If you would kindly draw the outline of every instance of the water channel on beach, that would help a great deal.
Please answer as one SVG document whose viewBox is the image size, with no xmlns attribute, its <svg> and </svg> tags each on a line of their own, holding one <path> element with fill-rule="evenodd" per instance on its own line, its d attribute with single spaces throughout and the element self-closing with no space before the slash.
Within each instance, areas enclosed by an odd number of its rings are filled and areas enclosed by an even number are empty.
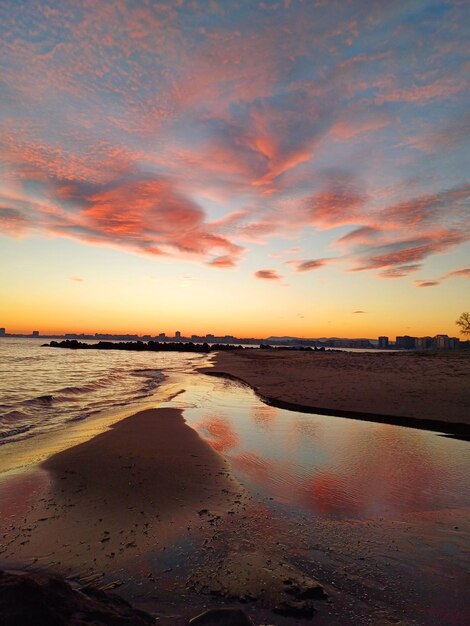
<svg viewBox="0 0 470 626">
<path fill-rule="evenodd" d="M 187 422 L 219 452 L 228 458 L 235 476 L 249 491 L 259 506 L 260 519 L 250 525 L 250 532 L 259 534 L 257 540 L 262 543 L 266 534 L 280 533 L 287 552 L 320 580 L 342 591 L 353 613 L 361 602 L 374 601 L 379 614 L 382 604 L 396 606 L 396 619 L 425 624 L 465 624 L 470 608 L 465 590 L 468 582 L 470 498 L 470 458 L 468 442 L 419 429 L 279 409 L 262 403 L 248 387 L 232 381 L 199 375 L 181 383 L 187 390 L 172 401 L 172 406 L 182 407 Z"/>
</svg>

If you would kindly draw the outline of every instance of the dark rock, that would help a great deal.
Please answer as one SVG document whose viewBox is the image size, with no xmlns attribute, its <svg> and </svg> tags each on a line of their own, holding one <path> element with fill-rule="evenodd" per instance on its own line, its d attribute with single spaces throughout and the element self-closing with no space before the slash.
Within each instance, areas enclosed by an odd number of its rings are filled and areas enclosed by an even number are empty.
<svg viewBox="0 0 470 626">
<path fill-rule="evenodd" d="M 282 616 L 304 618 L 309 619 L 313 617 L 315 610 L 312 604 L 308 602 L 304 601 L 292 601 L 288 600 L 282 602 L 275 607 L 274 606 L 273 612 Z"/>
<path fill-rule="evenodd" d="M 86 626 L 92 624 L 96 626 L 147 626 L 155 622 L 154 618 L 145 612 L 132 608 L 125 600 L 92 587 L 87 587 L 80 591 L 75 590 L 62 579 L 36 574 L 13 574 L 0 571 L 0 621 L 3 626 Z"/>
<path fill-rule="evenodd" d="M 189 622 L 189 626 L 254 626 L 253 621 L 242 610 L 238 609 L 222 608 L 224 609 L 215 609 L 209 610 L 193 618 Z"/>
<path fill-rule="evenodd" d="M 323 588 L 320 584 L 312 580 L 309 582 L 302 585 L 297 585 L 290 582 L 284 581 L 285 584 L 290 586 L 286 590 L 287 593 L 294 596 L 297 600 L 318 599 L 325 599 L 328 597 Z"/>
</svg>

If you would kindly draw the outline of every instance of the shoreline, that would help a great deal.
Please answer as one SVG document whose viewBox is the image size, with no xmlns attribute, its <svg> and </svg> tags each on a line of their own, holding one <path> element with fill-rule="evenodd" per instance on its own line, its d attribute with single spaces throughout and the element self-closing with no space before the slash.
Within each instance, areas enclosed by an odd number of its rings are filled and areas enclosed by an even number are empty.
<svg viewBox="0 0 470 626">
<path fill-rule="evenodd" d="M 211 368 L 198 368 L 202 374 L 234 380 L 251 388 L 260 400 L 268 405 L 287 410 L 375 422 L 432 431 L 463 440 L 470 440 L 470 392 L 466 393 L 466 405 L 458 408 L 462 417 L 466 416 L 468 421 L 448 420 L 424 417 L 425 409 L 424 405 L 414 416 L 383 411 L 372 410 L 372 403 L 363 398 L 359 398 L 367 386 L 367 381 L 362 376 L 360 369 L 372 357 L 375 361 L 378 355 L 367 353 L 354 353 L 353 358 L 360 362 L 354 376 L 355 394 L 346 400 L 346 405 L 351 400 L 362 404 L 363 408 L 353 409 L 345 408 L 335 399 L 336 387 L 335 381 L 329 383 L 329 390 L 323 375 L 321 382 L 328 398 L 328 406 L 315 405 L 313 399 L 316 390 L 315 375 L 323 370 L 325 356 L 321 355 L 316 363 L 308 363 L 309 355 L 296 354 L 296 364 L 288 372 L 292 355 L 271 358 L 269 354 L 261 353 L 254 355 L 217 353 Z M 414 388 L 412 382 L 408 380 L 409 389 L 400 389 L 399 385 L 403 382 L 400 378 L 397 382 L 397 395 L 401 392 L 406 404 L 406 394 L 415 395 L 419 392 Z M 333 358 L 337 365 L 341 359 L 348 359 L 348 352 L 328 356 L 330 369 Z M 303 395 L 308 401 L 294 401 L 291 397 L 302 396 L 302 385 L 310 386 L 309 395 Z M 281 389 L 278 381 L 288 373 L 288 389 Z M 463 363 L 470 376 L 470 359 L 466 359 Z M 392 358 L 410 359 L 411 355 L 400 354 Z M 379 394 L 374 399 L 375 407 L 380 406 L 380 387 Z M 415 355 L 417 361 L 424 357 Z M 267 371 L 267 366 L 272 366 L 272 371 Z M 384 352 L 385 358 L 391 356 Z"/>
<path fill-rule="evenodd" d="M 463 542 L 468 516 L 464 510 L 427 512 L 397 521 L 315 519 L 315 525 L 305 513 L 292 518 L 284 516 L 282 500 L 258 493 L 256 486 L 243 487 L 234 477 L 229 462 L 185 421 L 186 401 L 177 409 L 172 402 L 161 408 L 140 411 L 115 423 L 107 430 L 78 445 L 52 455 L 30 475 L 9 480 L 7 492 L 0 483 L 0 501 L 6 514 L 0 521 L 0 532 L 8 534 L 7 551 L 0 555 L 0 569 L 21 569 L 33 574 L 45 572 L 70 580 L 80 588 L 92 584 L 102 591 L 112 590 L 136 607 L 158 617 L 161 626 L 187 626 L 188 619 L 208 608 L 240 607 L 259 624 L 277 623 L 282 626 L 298 623 L 299 611 L 313 615 L 318 626 L 341 626 L 370 618 L 392 617 L 395 621 L 410 604 L 399 589 L 383 603 L 383 591 L 369 586 L 368 567 L 372 567 L 388 582 L 400 569 L 390 570 L 384 559 L 393 559 L 400 544 L 400 555 L 407 563 L 411 539 L 426 535 L 428 519 L 440 519 L 439 534 L 428 541 L 441 545 L 451 531 L 457 546 Z M 439 555 L 429 543 L 430 555 L 419 554 L 424 568 Z M 248 385 L 242 377 L 209 370 L 204 372 L 235 379 Z M 463 598 L 459 582 L 454 596 L 461 605 Z M 458 564 L 448 574 L 460 576 Z M 362 602 L 362 588 L 367 592 L 368 602 Z M 215 382 L 206 381 L 205 388 L 210 390 Z M 305 379 L 305 371 L 297 371 L 296 376 Z M 282 362 L 282 375 L 290 375 Z M 8 499 L 17 507 L 6 507 Z"/>
<path fill-rule="evenodd" d="M 304 413 L 315 414 L 374 422 L 413 428 L 432 431 L 444 435 L 463 440 L 470 440 L 470 425 L 458 422 L 452 423 L 436 420 L 432 420 L 402 416 L 396 416 L 362 411 L 358 412 L 341 409 L 334 409 L 310 406 L 297 403 L 293 403 L 265 396 L 254 386 L 242 378 L 229 373 L 219 371 L 213 372 L 200 369 L 201 373 L 211 376 L 223 378 L 240 383 L 250 388 L 262 402 L 270 406 L 277 408 Z"/>
<path fill-rule="evenodd" d="M 158 408 L 140 411 L 115 423 L 107 430 L 79 444 L 54 454 L 27 473 L 12 479 L 15 489 L 8 489 L 9 481 L 4 484 L 1 492 L 4 522 L 9 520 L 9 505 L 13 511 L 17 494 L 21 494 L 21 525 L 15 528 L 12 538 L 0 557 L 2 563 L 39 563 L 67 575 L 87 570 L 124 566 L 135 552 L 146 553 L 154 549 L 165 549 L 166 544 L 188 533 L 200 520 L 199 511 L 206 507 L 222 512 L 233 506 L 233 498 L 242 499 L 241 488 L 230 475 L 227 462 L 221 457 L 187 425 L 180 409 Z M 3 533 L 9 531 L 0 524 Z"/>
<path fill-rule="evenodd" d="M 283 602 L 292 602 L 292 588 L 307 612 L 313 614 L 313 604 L 301 598 L 302 594 L 321 600 L 326 598 L 323 588 L 313 577 L 289 562 L 280 544 L 274 536 L 261 546 L 252 538 L 253 526 L 258 530 L 259 506 L 232 475 L 228 462 L 185 422 L 182 409 L 157 408 L 142 411 L 113 424 L 108 430 L 80 444 L 54 454 L 29 473 L 15 477 L 0 486 L 0 500 L 3 514 L 0 520 L 0 532 L 5 538 L 0 554 L 0 570 L 52 575 L 72 582 L 80 588 L 92 584 L 105 591 L 114 589 L 133 605 L 158 617 L 163 625 L 182 625 L 206 607 L 238 606 L 257 601 L 256 611 L 267 615 Z M 188 549 L 188 562 L 181 556 Z"/>
</svg>

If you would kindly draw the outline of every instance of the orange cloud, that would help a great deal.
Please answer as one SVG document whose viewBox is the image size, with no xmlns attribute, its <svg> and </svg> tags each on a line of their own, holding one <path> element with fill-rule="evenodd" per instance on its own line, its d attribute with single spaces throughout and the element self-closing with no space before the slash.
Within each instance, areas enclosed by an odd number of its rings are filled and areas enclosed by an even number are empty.
<svg viewBox="0 0 470 626">
<path fill-rule="evenodd" d="M 214 267 L 224 268 L 233 267 L 236 265 L 236 259 L 228 255 L 224 255 L 222 256 L 216 257 L 207 262 L 207 265 Z"/>
</svg>

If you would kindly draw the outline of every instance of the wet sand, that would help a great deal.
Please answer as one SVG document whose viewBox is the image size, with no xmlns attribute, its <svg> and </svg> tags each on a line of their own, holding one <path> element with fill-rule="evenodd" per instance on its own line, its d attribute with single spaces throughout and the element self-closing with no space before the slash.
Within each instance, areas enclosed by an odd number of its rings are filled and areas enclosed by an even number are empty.
<svg viewBox="0 0 470 626">
<path fill-rule="evenodd" d="M 321 598 L 323 590 L 316 580 L 287 563 L 282 547 L 273 539 L 262 546 L 250 537 L 252 499 L 230 474 L 227 462 L 186 423 L 180 409 L 162 408 L 143 411 L 114 424 L 109 430 L 83 443 L 52 456 L 33 472 L 5 481 L 0 487 L 1 521 L 0 569 L 45 572 L 66 577 L 84 585 L 92 583 L 105 590 L 121 587 L 124 596 L 163 619 L 162 623 L 184 623 L 201 608 L 215 605 L 207 596 L 234 603 L 258 600 L 269 611 L 281 602 L 293 600 L 289 584 L 298 594 L 309 593 Z M 175 545 L 189 545 L 189 570 L 182 556 L 173 553 Z"/>
<path fill-rule="evenodd" d="M 184 626 L 189 618 L 208 607 L 241 606 L 258 622 L 289 626 L 300 623 L 298 616 L 273 614 L 274 609 L 288 605 L 294 610 L 316 611 L 315 622 L 320 626 L 371 622 L 383 624 L 400 621 L 405 610 L 415 616 L 421 604 L 403 592 L 402 576 L 419 586 L 419 574 L 410 565 L 411 541 L 422 546 L 429 523 L 413 517 L 393 522 L 356 521 L 336 522 L 286 516 L 270 496 L 251 496 L 231 475 L 228 463 L 185 423 L 182 410 L 174 408 L 146 410 L 123 420 L 93 439 L 54 455 L 29 475 L 20 475 L 0 485 L 0 538 L 0 567 L 45 572 L 67 576 L 82 585 L 91 582 L 106 590 L 114 589 L 133 604 L 159 617 L 162 625 Z M 218 355 L 215 369 L 247 380 L 256 371 L 259 377 L 284 370 L 288 384 L 280 391 L 308 395 L 313 358 L 319 358 L 331 377 L 334 359 L 343 358 L 343 353 L 246 353 Z M 444 623 L 460 624 L 466 611 L 460 563 L 452 557 L 453 569 L 446 564 L 445 575 L 437 568 L 431 587 L 420 589 L 420 597 L 439 597 L 440 588 L 446 589 L 441 602 L 444 615 L 452 604 L 456 615 Z M 430 569 L 442 556 L 439 546 L 450 540 L 458 555 L 467 530 L 468 511 L 433 512 L 442 530 L 438 543 L 434 535 L 426 548 Z M 346 353 L 345 365 L 371 363 L 370 357 L 352 362 Z M 225 361 L 220 369 L 220 359 L 233 356 L 239 363 Z M 292 382 L 300 373 L 299 388 Z M 336 373 L 335 381 L 348 379 Z M 296 366 L 289 370 L 289 357 Z M 324 589 L 330 599 L 321 598 Z"/>
<path fill-rule="evenodd" d="M 29 480 L 36 485 L 33 510 L 25 514 L 20 527 L 10 529 L 8 545 L 0 558 L 21 564 L 34 562 L 55 566 L 62 573 L 79 573 L 123 565 L 134 555 L 161 548 L 182 534 L 186 534 L 200 518 L 199 511 L 209 508 L 214 511 L 226 511 L 235 498 L 241 498 L 241 489 L 230 476 L 225 461 L 185 423 L 181 411 L 174 409 L 154 409 L 140 412 L 112 426 L 110 430 L 86 442 L 49 457 Z M 4 517 L 8 517 L 3 501 Z"/>
<path fill-rule="evenodd" d="M 392 423 L 466 436 L 470 435 L 470 353 L 448 352 L 436 354 L 387 352 L 368 353 L 321 351 L 244 350 L 236 353 L 217 353 L 212 367 L 199 370 L 207 374 L 227 376 L 242 381 L 251 386 L 266 403 L 283 408 Z"/>
</svg>

